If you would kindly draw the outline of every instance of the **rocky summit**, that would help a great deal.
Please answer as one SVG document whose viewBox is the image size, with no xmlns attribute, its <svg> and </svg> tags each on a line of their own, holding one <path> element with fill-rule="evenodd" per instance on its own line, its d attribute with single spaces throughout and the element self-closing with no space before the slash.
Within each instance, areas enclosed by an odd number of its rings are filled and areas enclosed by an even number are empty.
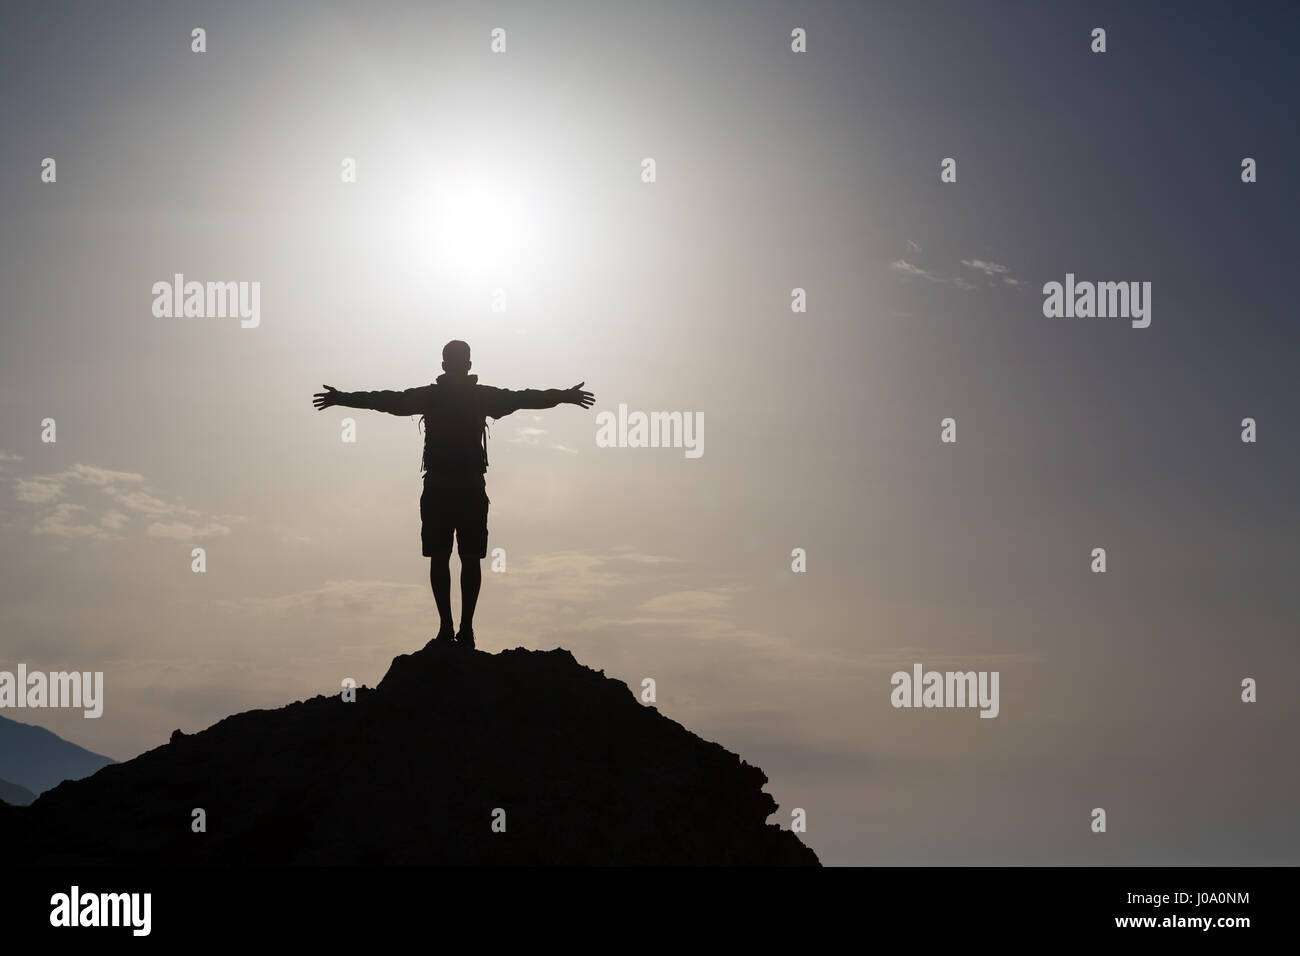
<svg viewBox="0 0 1300 956">
<path fill-rule="evenodd" d="M 627 685 L 579 664 L 567 650 L 483 652 L 432 642 L 421 651 L 396 658 L 377 688 L 357 688 L 352 702 L 340 694 L 232 716 L 197 734 L 174 733 L 169 743 L 81 780 L 63 782 L 26 807 L 0 806 L 0 839 L 32 863 L 126 865 L 321 864 L 525 864 L 818 865 L 817 856 L 792 833 L 766 821 L 777 809 L 763 772 L 715 743 L 707 742 L 635 698 Z"/>
</svg>

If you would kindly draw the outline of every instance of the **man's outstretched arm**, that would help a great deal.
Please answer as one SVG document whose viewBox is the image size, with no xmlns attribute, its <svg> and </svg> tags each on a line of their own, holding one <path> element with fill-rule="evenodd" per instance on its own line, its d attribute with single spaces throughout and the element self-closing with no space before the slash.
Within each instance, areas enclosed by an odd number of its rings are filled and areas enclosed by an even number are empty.
<svg viewBox="0 0 1300 956">
<path fill-rule="evenodd" d="M 381 391 L 342 392 L 325 384 L 326 391 L 313 395 L 313 404 L 319 411 L 334 406 L 374 410 L 400 416 L 407 416 L 419 414 L 421 410 L 421 388 L 415 388 L 399 391 L 385 390 Z"/>
<path fill-rule="evenodd" d="M 568 389 L 526 389 L 520 390 L 494 389 L 486 410 L 489 417 L 500 418 L 510 414 L 519 409 L 540 409 L 551 408 L 561 404 L 575 404 L 582 408 L 590 408 L 594 402 L 594 394 L 583 389 L 585 381 Z"/>
</svg>

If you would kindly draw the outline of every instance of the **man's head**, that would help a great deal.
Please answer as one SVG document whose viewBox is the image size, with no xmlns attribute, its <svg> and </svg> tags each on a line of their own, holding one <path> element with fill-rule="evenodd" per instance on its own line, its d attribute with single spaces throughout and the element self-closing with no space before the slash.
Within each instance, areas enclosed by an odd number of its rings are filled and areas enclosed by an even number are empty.
<svg viewBox="0 0 1300 956">
<path fill-rule="evenodd" d="M 471 366 L 470 353 L 470 347 L 466 342 L 459 340 L 453 340 L 444 345 L 442 367 L 449 374 L 464 374 L 468 372 Z"/>
</svg>

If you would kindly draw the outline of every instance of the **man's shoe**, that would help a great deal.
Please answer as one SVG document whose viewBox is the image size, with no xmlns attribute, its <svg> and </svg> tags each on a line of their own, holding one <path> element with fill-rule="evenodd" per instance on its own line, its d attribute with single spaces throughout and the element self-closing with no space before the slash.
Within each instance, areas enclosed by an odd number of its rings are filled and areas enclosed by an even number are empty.
<svg viewBox="0 0 1300 956">
<path fill-rule="evenodd" d="M 475 643 L 474 634 L 472 628 L 468 628 L 462 627 L 455 639 L 457 643 L 472 649 L 475 647 Z"/>
<path fill-rule="evenodd" d="M 434 639 L 435 640 L 442 643 L 450 643 L 455 639 L 454 628 L 449 625 L 443 625 L 440 629 Z"/>
</svg>

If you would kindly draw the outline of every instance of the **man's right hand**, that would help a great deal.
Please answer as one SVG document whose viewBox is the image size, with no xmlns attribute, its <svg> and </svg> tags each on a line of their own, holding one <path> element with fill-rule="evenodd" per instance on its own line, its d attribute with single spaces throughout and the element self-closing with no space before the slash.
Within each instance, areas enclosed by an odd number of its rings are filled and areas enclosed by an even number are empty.
<svg viewBox="0 0 1300 956">
<path fill-rule="evenodd" d="M 586 382 L 582 382 L 567 390 L 564 401 L 573 404 L 578 405 L 583 408 L 590 408 L 594 403 L 594 396 L 591 392 L 582 390 Z"/>
<path fill-rule="evenodd" d="M 333 386 L 324 385 L 326 392 L 316 393 L 313 397 L 313 404 L 319 411 L 339 404 L 338 397 L 340 394 Z"/>
</svg>

